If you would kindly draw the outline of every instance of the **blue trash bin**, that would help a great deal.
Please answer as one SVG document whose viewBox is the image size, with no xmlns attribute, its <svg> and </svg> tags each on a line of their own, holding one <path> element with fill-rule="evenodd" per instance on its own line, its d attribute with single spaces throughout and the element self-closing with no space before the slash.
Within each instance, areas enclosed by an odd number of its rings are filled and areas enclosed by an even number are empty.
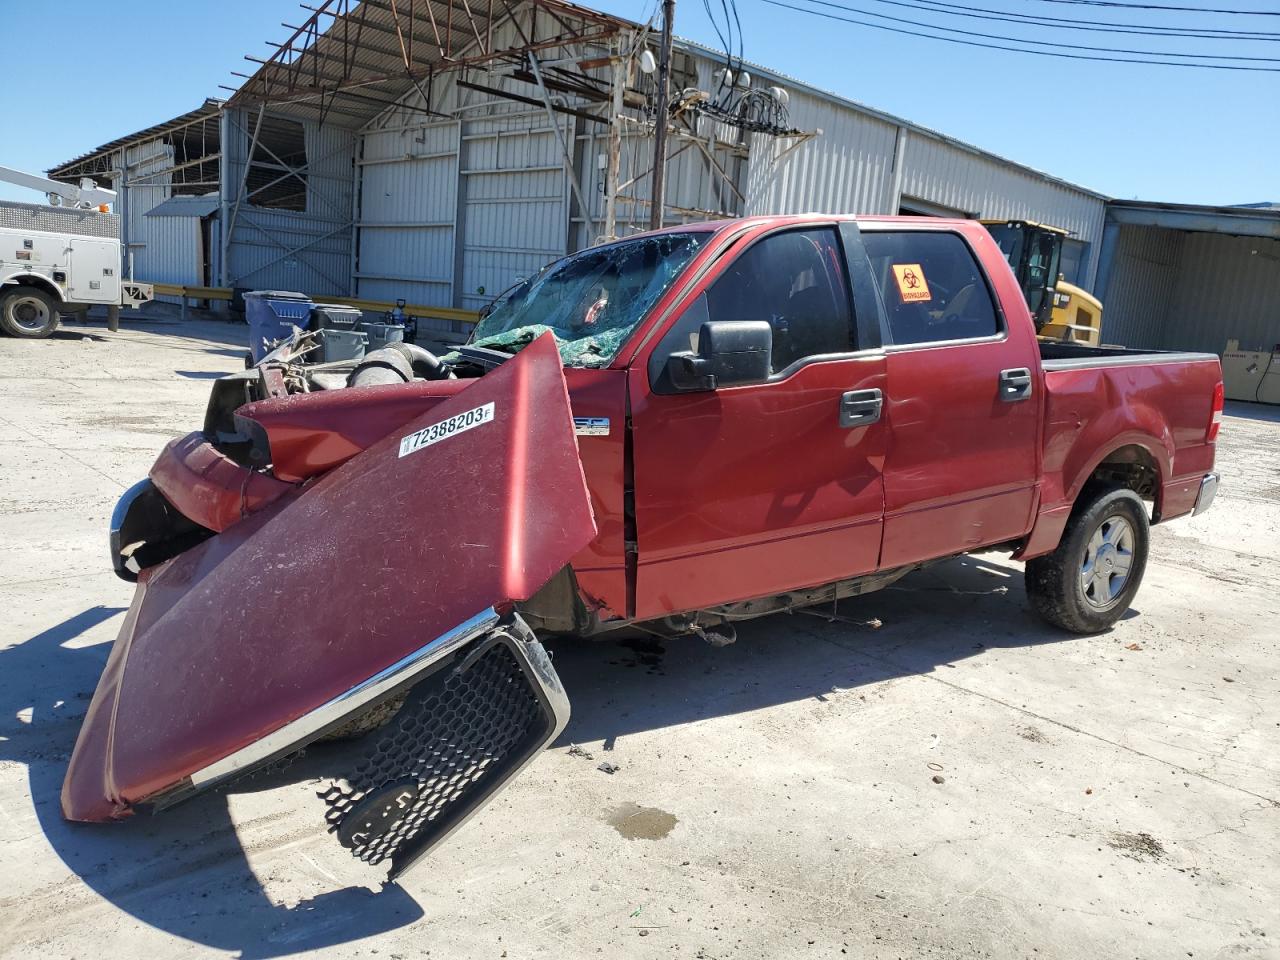
<svg viewBox="0 0 1280 960">
<path fill-rule="evenodd" d="M 244 294 L 246 320 L 249 327 L 249 346 L 253 362 L 257 362 L 272 349 L 274 342 L 292 336 L 293 328 L 306 329 L 309 324 L 312 300 L 304 294 L 284 291 L 251 291 Z"/>
</svg>

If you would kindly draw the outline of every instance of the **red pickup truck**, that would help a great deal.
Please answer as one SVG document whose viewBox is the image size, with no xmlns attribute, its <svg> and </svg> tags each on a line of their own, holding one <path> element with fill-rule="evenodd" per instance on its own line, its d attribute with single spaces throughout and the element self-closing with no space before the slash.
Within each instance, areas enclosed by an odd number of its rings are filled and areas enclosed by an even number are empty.
<svg viewBox="0 0 1280 960">
<path fill-rule="evenodd" d="M 677 227 L 592 248 L 552 264 L 500 297 L 467 345 L 441 357 L 414 346 L 387 347 L 349 364 L 306 364 L 315 334 L 300 334 L 249 370 L 215 382 L 204 429 L 168 444 L 148 476 L 123 497 L 111 522 L 112 563 L 138 590 L 83 726 L 62 792 L 67 818 L 108 821 L 143 805 L 161 808 L 334 736 L 365 736 L 363 759 L 324 794 L 329 827 L 358 858 L 402 871 L 499 789 L 564 727 L 569 704 L 539 638 L 697 635 L 728 643 L 738 620 L 840 600 L 879 588 L 928 563 L 974 551 L 1000 550 L 1026 562 L 1027 593 L 1038 614 L 1069 632 L 1103 631 L 1127 609 L 1144 573 L 1150 524 L 1205 510 L 1215 495 L 1214 448 L 1224 400 L 1217 357 L 1040 343 L 1018 284 L 985 228 L 972 221 L 808 216 L 759 218 Z"/>
</svg>

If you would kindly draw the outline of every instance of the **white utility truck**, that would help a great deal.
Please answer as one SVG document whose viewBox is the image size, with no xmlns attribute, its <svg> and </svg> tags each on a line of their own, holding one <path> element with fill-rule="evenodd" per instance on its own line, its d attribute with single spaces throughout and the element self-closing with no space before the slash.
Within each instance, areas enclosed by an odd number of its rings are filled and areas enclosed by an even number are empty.
<svg viewBox="0 0 1280 960">
<path fill-rule="evenodd" d="M 118 330 L 118 311 L 121 306 L 137 307 L 153 298 L 152 285 L 123 279 L 119 217 L 105 210 L 116 194 L 86 179 L 76 186 L 0 166 L 0 180 L 46 192 L 50 205 L 0 201 L 0 330 L 10 335 L 30 339 L 49 337 L 57 327 L 60 313 L 80 313 L 95 305 L 107 305 L 109 328 Z"/>
</svg>

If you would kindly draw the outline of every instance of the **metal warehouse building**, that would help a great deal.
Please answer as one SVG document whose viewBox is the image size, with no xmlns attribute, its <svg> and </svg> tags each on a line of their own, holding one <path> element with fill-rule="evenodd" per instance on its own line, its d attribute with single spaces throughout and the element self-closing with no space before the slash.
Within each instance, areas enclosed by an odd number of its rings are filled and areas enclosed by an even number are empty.
<svg viewBox="0 0 1280 960">
<path fill-rule="evenodd" d="M 275 288 L 475 310 L 522 275 L 571 250 L 643 228 L 648 219 L 656 79 L 641 69 L 640 53 L 656 41 L 638 24 L 553 0 L 490 5 L 448 0 L 399 9 L 380 0 L 327 0 L 223 103 L 211 100 L 190 113 L 98 148 L 49 172 L 56 177 L 109 179 L 115 189 L 137 280 L 256 289 Z M 753 64 L 726 84 L 723 56 L 687 41 L 676 41 L 672 93 L 683 100 L 671 115 L 665 222 L 784 212 L 915 213 L 1036 219 L 1071 230 L 1066 271 L 1086 287 L 1093 283 L 1106 198 Z"/>
<path fill-rule="evenodd" d="M 1280 209 L 1272 205 L 1219 207 L 1116 201 L 1108 204 L 1103 259 L 1095 290 L 1105 303 L 1104 320 L 1107 339 L 1150 349 L 1189 349 L 1222 353 L 1227 340 L 1238 340 L 1246 349 L 1268 351 L 1280 342 Z"/>
<path fill-rule="evenodd" d="M 408 301 L 416 313 L 433 313 L 461 333 L 460 319 L 551 259 L 648 225 L 657 81 L 645 51 L 658 42 L 640 25 L 557 0 L 443 0 L 397 5 L 387 0 L 324 0 L 224 102 L 211 100 L 189 114 L 110 143 L 49 172 L 56 178 L 107 177 L 116 190 L 136 280 L 245 289 L 295 289 L 317 296 Z M 673 58 L 664 223 L 787 212 L 898 213 L 1035 220 L 1068 229 L 1062 272 L 1088 290 L 1106 284 L 1105 338 L 1112 342 L 1222 350 L 1227 330 L 1212 332 L 1194 297 L 1177 295 L 1180 283 L 1210 295 L 1193 277 L 1238 275 L 1224 289 L 1261 305 L 1249 336 L 1280 341 L 1280 322 L 1272 309 L 1279 263 L 1266 243 L 1186 233 L 1167 217 L 1156 224 L 1137 204 L 1109 204 L 1106 197 L 756 65 L 735 63 L 727 76 L 723 54 L 677 39 Z M 1274 222 L 1274 211 L 1237 215 L 1234 222 Z M 1243 259 L 1259 269 L 1232 275 Z"/>
</svg>

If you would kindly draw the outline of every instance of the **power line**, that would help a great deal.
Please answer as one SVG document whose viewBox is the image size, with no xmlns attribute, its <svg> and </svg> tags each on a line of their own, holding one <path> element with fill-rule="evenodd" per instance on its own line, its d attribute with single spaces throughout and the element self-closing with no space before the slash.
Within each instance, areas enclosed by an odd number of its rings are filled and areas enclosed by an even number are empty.
<svg viewBox="0 0 1280 960">
<path fill-rule="evenodd" d="M 1087 24 L 1071 19 L 1019 13 L 982 7 L 975 7 L 936 0 L 922 0 L 921 4 L 905 0 L 873 0 L 879 3 L 983 20 L 993 20 L 1030 25 L 1058 27 L 1092 32 L 1121 33 L 1156 36 L 1181 37 L 1192 39 L 1261 41 L 1280 42 L 1280 33 L 1237 30 L 1222 28 L 1201 28 L 1123 23 L 1099 23 Z"/>
<path fill-rule="evenodd" d="M 1280 11 L 1258 11 L 1212 8 L 1190 7 L 1171 5 L 1121 2 L 1117 0 L 1039 0 L 1039 2 L 1050 2 L 1064 4 L 1096 6 L 1115 8 L 1151 10 L 1255 16 L 1265 16 L 1280 17 Z"/>
<path fill-rule="evenodd" d="M 809 3 L 914 26 L 924 26 L 930 29 L 980 38 L 1071 50 L 1080 49 L 1077 44 L 1055 42 L 981 33 L 960 28 L 931 24 L 917 24 L 916 21 L 844 5 L 833 0 L 808 0 Z M 1084 48 L 1097 53 L 1115 53 L 1148 57 L 1170 57 L 1179 59 L 1208 60 L 1230 60 L 1251 62 L 1280 63 L 1280 58 L 1219 54 L 1188 53 L 1105 47 Z"/>
<path fill-rule="evenodd" d="M 893 33 L 921 38 L 939 40 L 961 45 L 1048 57 L 1088 61 L 1160 65 L 1186 68 L 1254 72 L 1280 72 L 1280 68 L 1224 64 L 1192 63 L 1154 59 L 1139 59 L 1124 57 L 1112 57 L 1029 49 L 1023 47 L 1002 45 L 920 32 L 919 28 L 910 30 L 842 16 L 799 6 L 777 0 L 761 0 L 770 5 L 785 8 L 832 20 L 854 24 Z M 968 31 L 951 30 L 994 40 L 1003 40 L 1016 43 L 1035 42 L 997 35 L 974 34 Z M 931 26 L 927 29 L 946 30 L 951 28 Z M 1156 53 L 1156 57 L 1170 54 Z M 868 11 L 852 10 L 864 14 Z M 874 16 L 885 16 L 877 14 L 868 14 Z"/>
</svg>

